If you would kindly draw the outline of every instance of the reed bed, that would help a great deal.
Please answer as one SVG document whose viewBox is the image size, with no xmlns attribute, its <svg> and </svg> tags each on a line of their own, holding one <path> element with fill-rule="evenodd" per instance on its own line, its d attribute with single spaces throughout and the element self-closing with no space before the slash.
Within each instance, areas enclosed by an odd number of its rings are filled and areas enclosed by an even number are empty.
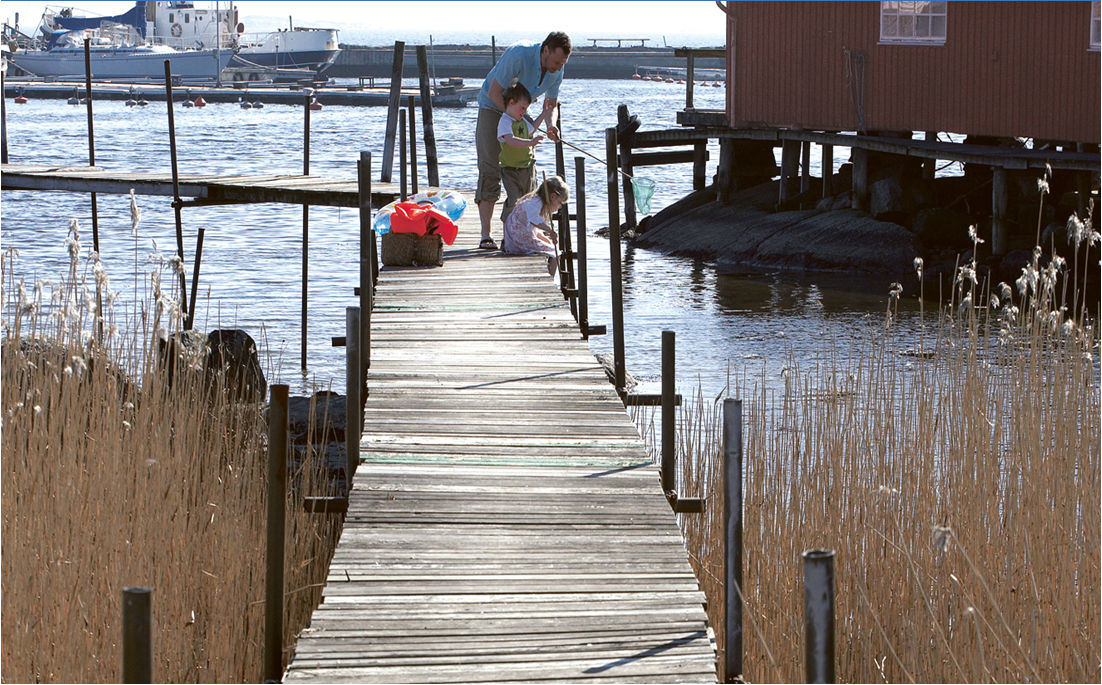
<svg viewBox="0 0 1102 685">
<path fill-rule="evenodd" d="M 886 326 L 870 336 L 858 354 L 839 355 L 827 346 L 820 361 L 802 365 L 790 360 L 782 391 L 766 391 L 764 379 L 739 368 L 729 372 L 729 394 L 744 399 L 744 679 L 753 682 L 804 682 L 802 552 L 814 548 L 835 549 L 835 643 L 839 682 L 1098 682 L 1100 675 L 1100 420 L 1098 338 L 1075 287 L 1085 273 L 1037 250 L 1014 288 L 1003 283 L 989 289 L 978 284 L 973 263 L 961 267 L 953 302 L 928 319 L 927 343 L 901 356 L 900 351 L 914 342 L 897 339 L 889 303 Z M 698 390 L 679 413 L 678 458 L 682 494 L 708 498 L 705 515 L 682 515 L 682 526 L 694 568 L 708 597 L 709 616 L 723 652 L 722 398 L 702 397 Z M 1099 239 L 1087 226 L 1084 240 L 1088 247 Z"/>
<path fill-rule="evenodd" d="M 170 383 L 158 358 L 158 339 L 178 331 L 181 319 L 174 291 L 161 289 L 161 266 L 150 272 L 145 301 L 116 318 L 110 284 L 97 259 L 82 252 L 75 221 L 69 239 L 70 269 L 55 282 L 26 285 L 13 279 L 11 249 L 3 255 L 2 431 L 3 435 L 2 680 L 12 682 L 118 682 L 121 678 L 121 593 L 124 586 L 152 587 L 154 680 L 172 682 L 259 682 L 262 676 L 267 464 L 266 408 L 263 404 L 240 402 L 220 371 L 204 380 L 201 346 L 177 363 Z M 340 523 L 336 516 L 307 514 L 289 499 L 287 521 L 285 656 L 317 602 Z M 96 318 L 97 304 L 105 306 L 104 318 Z"/>
</svg>

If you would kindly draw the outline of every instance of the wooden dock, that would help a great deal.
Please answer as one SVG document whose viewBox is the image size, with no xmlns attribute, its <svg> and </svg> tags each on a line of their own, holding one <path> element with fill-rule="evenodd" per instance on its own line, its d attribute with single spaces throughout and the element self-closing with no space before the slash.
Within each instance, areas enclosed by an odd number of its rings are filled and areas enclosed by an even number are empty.
<svg viewBox="0 0 1102 685">
<path fill-rule="evenodd" d="M 218 205 L 223 204 L 268 203 L 303 204 L 317 206 L 359 207 L 357 179 L 336 179 L 311 175 L 276 174 L 243 176 L 239 175 L 215 175 L 179 174 L 179 191 L 181 198 L 188 198 L 196 204 Z M 96 166 L 56 166 L 0 164 L 0 184 L 4 190 L 32 190 L 128 194 L 132 188 L 137 195 L 173 196 L 173 182 L 171 173 L 136 173 L 112 171 Z M 398 194 L 398 184 L 372 182 L 372 203 L 377 207 L 392 201 Z"/>
<path fill-rule="evenodd" d="M 703 608 L 704 598 L 690 567 L 676 520 L 661 490 L 658 473 L 622 403 L 588 347 L 540 256 L 518 257 L 478 250 L 478 215 L 470 210 L 461 224 L 460 236 L 439 268 L 382 268 L 371 323 L 371 362 L 360 456 L 342 536 L 332 561 L 322 602 L 300 638 L 284 679 L 288 682 L 521 682 L 525 681 L 716 682 L 715 649 Z"/>
</svg>

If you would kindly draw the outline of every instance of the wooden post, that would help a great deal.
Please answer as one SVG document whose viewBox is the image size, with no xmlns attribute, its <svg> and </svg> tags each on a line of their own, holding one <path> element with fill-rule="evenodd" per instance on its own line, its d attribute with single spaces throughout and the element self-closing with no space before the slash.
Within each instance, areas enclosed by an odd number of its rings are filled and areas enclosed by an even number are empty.
<svg viewBox="0 0 1102 685">
<path fill-rule="evenodd" d="M 798 174 L 799 154 L 799 141 L 789 140 L 782 140 L 782 151 L 781 172 L 778 193 L 778 204 L 783 204 L 791 197 L 790 188 L 792 179 Z"/>
<path fill-rule="evenodd" d="M 929 158 L 922 161 L 922 178 L 927 181 L 933 181 L 935 177 L 935 173 L 938 161 L 934 158 Z M 927 142 L 937 142 L 937 131 L 924 131 L 924 140 Z"/>
<path fill-rule="evenodd" d="M 268 471 L 266 557 L 264 664 L 263 677 L 264 681 L 281 682 L 283 669 L 282 660 L 284 629 L 285 518 L 287 462 L 289 437 L 288 386 L 284 384 L 271 385 L 268 424 L 269 441 L 268 448 Z"/>
<path fill-rule="evenodd" d="M 693 171 L 693 190 L 703 190 L 706 186 L 707 141 L 701 141 L 694 144 Z"/>
<path fill-rule="evenodd" d="M 624 334 L 619 202 L 616 167 L 617 142 L 616 127 L 606 128 L 606 155 L 609 234 L 610 268 L 610 279 L 613 325 L 614 369 L 614 380 L 616 391 L 622 399 L 626 399 L 626 372 Z"/>
<path fill-rule="evenodd" d="M 834 595 L 833 550 L 809 550 L 803 553 L 804 567 L 805 630 L 805 683 L 835 683 L 834 642 Z"/>
<path fill-rule="evenodd" d="M 860 211 L 868 211 L 868 153 L 864 148 L 851 147 L 852 171 L 851 208 Z"/>
<path fill-rule="evenodd" d="M 716 177 L 717 195 L 717 200 L 721 203 L 728 203 L 731 195 L 732 173 L 734 161 L 734 139 L 725 138 L 720 140 L 720 156 L 718 164 Z"/>
<path fill-rule="evenodd" d="M 561 257 L 559 266 L 561 290 L 569 302 L 572 315 L 577 322 L 579 317 L 578 310 L 577 292 L 575 278 L 574 255 L 570 231 L 569 208 L 565 202 L 559 212 L 558 220 Z M 555 153 L 556 173 L 566 182 L 564 145 L 561 137 L 555 144 Z M 561 104 L 557 104 L 554 115 L 556 124 L 561 134 L 562 128 Z"/>
<path fill-rule="evenodd" d="M 401 41 L 395 41 L 393 55 L 391 81 L 388 104 L 388 110 L 384 141 L 383 159 L 380 180 L 384 182 L 391 182 L 393 165 L 395 138 L 397 133 L 405 43 Z"/>
<path fill-rule="evenodd" d="M 184 254 L 182 224 L 182 207 L 179 189 L 178 161 L 175 135 L 171 67 L 170 60 L 165 59 L 164 63 L 165 83 L 168 117 L 171 165 L 173 184 L 173 203 L 178 254 L 180 262 L 179 277 L 181 292 L 181 311 L 186 317 L 188 310 L 187 285 L 183 267 L 184 261 Z M 185 330 L 190 330 L 190 326 L 185 324 Z"/>
<path fill-rule="evenodd" d="M 399 132 L 398 136 L 399 158 L 399 174 L 400 200 L 405 202 L 408 198 L 407 150 L 406 145 L 407 138 L 406 113 L 404 108 L 399 108 L 398 123 Z"/>
<path fill-rule="evenodd" d="M 375 232 L 371 225 L 371 154 L 362 150 L 359 165 L 360 262 L 359 294 L 360 312 L 359 359 L 361 371 L 361 384 L 366 377 L 367 369 L 370 365 L 370 323 L 373 307 L 375 286 L 378 276 L 378 258 Z"/>
<path fill-rule="evenodd" d="M 152 683 L 152 618 L 151 605 L 152 589 L 144 587 L 124 587 L 122 591 L 122 683 Z"/>
<path fill-rule="evenodd" d="M 821 147 L 821 166 L 822 188 L 822 197 L 824 198 L 833 196 L 833 176 L 834 172 L 833 161 L 833 144 L 823 144 Z"/>
<path fill-rule="evenodd" d="M 725 398 L 723 409 L 723 487 L 725 506 L 724 519 L 725 575 L 725 597 L 724 614 L 725 635 L 723 683 L 734 683 L 741 677 L 743 670 L 742 590 L 743 586 L 742 567 L 742 473 L 743 462 L 742 441 L 742 403 L 739 399 Z"/>
<path fill-rule="evenodd" d="M 1006 254 L 1007 242 L 1007 224 L 1006 215 L 1008 203 L 1007 173 L 1005 167 L 993 167 L 992 186 L 992 225 L 991 248 L 992 256 L 1001 256 Z"/>
<path fill-rule="evenodd" d="M 431 187 L 439 187 L 439 175 L 437 151 L 434 129 L 433 111 L 429 79 L 427 51 L 424 44 L 416 47 L 417 56 L 424 136 L 424 143 L 427 174 L 427 185 Z"/>
<path fill-rule="evenodd" d="M 4 73 L 0 70 L 0 163 L 5 164 L 9 164 L 9 158 L 8 139 L 6 121 L 6 92 L 4 82 Z"/>
<path fill-rule="evenodd" d="M 624 217 L 626 226 L 630 230 L 634 230 L 637 226 L 636 210 L 631 177 L 633 173 L 631 158 L 631 134 L 629 133 L 619 140 L 620 167 L 623 172 L 622 177 L 622 185 L 624 200 Z M 620 104 L 617 109 L 618 126 L 625 130 L 630 119 L 627 104 Z"/>
<path fill-rule="evenodd" d="M 346 455 L 347 459 L 346 473 L 348 492 L 351 493 L 353 477 L 358 466 L 359 456 L 359 445 L 362 428 L 362 421 L 359 417 L 362 410 L 360 371 L 362 364 L 360 357 L 360 336 L 361 310 L 357 307 L 346 307 Z"/>
<path fill-rule="evenodd" d="M 190 330 L 193 325 L 196 307 L 196 300 L 201 262 L 203 245 L 205 233 L 205 227 L 199 226 L 197 233 L 196 247 L 192 277 L 192 284 L 190 294 L 190 303 L 188 310 L 186 329 Z"/>
<path fill-rule="evenodd" d="M 407 109 L 408 117 L 409 170 L 410 168 L 411 190 L 411 194 L 418 194 L 417 148 L 416 144 L 415 103 L 415 97 L 411 94 L 408 98 L 408 105 Z"/>
<path fill-rule="evenodd" d="M 307 368 L 307 338 L 308 316 L 309 228 L 309 205 L 303 204 L 302 209 L 302 264 L 301 287 L 300 348 L 300 368 L 304 370 Z M 304 102 L 303 167 L 303 175 L 308 176 L 310 172 L 310 95 L 304 95 Z"/>
<path fill-rule="evenodd" d="M 577 237 L 576 235 L 578 262 L 577 266 L 578 288 L 578 321 L 583 339 L 588 339 L 589 335 L 588 306 L 588 287 L 587 264 L 585 190 L 585 158 L 581 156 L 575 156 L 575 179 L 576 183 L 575 202 L 576 223 Z"/>
<path fill-rule="evenodd" d="M 801 148 L 800 188 L 800 194 L 805 193 L 809 189 L 810 183 L 810 156 L 811 152 L 810 148 L 811 144 L 810 141 L 802 141 Z"/>
<path fill-rule="evenodd" d="M 671 330 L 663 330 L 661 334 L 661 472 L 661 486 L 667 498 L 676 497 L 675 410 L 675 333 Z"/>
<path fill-rule="evenodd" d="M 492 62 L 491 67 L 496 66 L 496 36 L 491 36 L 491 52 Z"/>
<path fill-rule="evenodd" d="M 694 109 L 694 81 L 695 77 L 694 66 L 694 53 L 690 51 L 687 55 L 686 95 L 686 109 Z"/>
</svg>

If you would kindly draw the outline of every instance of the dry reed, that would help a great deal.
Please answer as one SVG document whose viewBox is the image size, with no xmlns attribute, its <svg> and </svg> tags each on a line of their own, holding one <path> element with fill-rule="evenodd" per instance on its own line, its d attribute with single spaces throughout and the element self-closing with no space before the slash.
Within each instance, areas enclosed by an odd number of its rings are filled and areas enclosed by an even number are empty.
<svg viewBox="0 0 1102 685">
<path fill-rule="evenodd" d="M 767 392 L 765 382 L 740 369 L 730 380 L 730 393 L 744 402 L 744 678 L 753 682 L 803 682 L 803 612 L 801 552 L 813 548 L 835 549 L 835 650 L 839 682 L 1097 682 L 1100 674 L 1100 411 L 1097 331 L 1086 321 L 1081 294 L 1074 317 L 1062 306 L 1083 276 L 1056 257 L 1044 261 L 1038 249 L 1018 282 L 1017 307 L 1009 286 L 1000 284 L 991 292 L 977 284 L 974 263 L 961 268 L 954 300 L 925 331 L 936 341 L 905 359 L 891 324 L 867 341 L 860 355 L 832 356 L 805 368 L 790 361 L 783 392 Z M 709 599 L 709 615 L 722 647 L 723 579 L 720 398 L 703 398 L 698 391 L 679 413 L 678 458 L 682 493 L 708 498 L 707 514 L 681 516 L 694 568 Z M 1099 239 L 1088 224 L 1082 240 L 1088 247 Z"/>
<path fill-rule="evenodd" d="M 14 250 L 3 255 L 2 430 L 3 434 L 2 679 L 11 682 L 118 682 L 121 678 L 121 590 L 130 585 L 153 587 L 153 677 L 160 682 L 259 682 L 262 672 L 267 462 L 265 406 L 235 402 L 221 375 L 216 376 L 213 392 L 200 371 L 201 348 L 178 365 L 171 384 L 157 364 L 157 339 L 180 328 L 175 293 L 160 290 L 160 270 L 152 272 L 147 298 L 119 324 L 110 305 L 114 295 L 95 255 L 83 257 L 74 220 L 69 240 L 70 269 L 56 284 L 39 282 L 29 290 L 11 274 Z M 336 516 L 307 514 L 289 498 L 286 526 L 287 651 L 318 600 L 339 523 Z M 103 320 L 95 319 L 97 296 L 109 305 Z"/>
</svg>

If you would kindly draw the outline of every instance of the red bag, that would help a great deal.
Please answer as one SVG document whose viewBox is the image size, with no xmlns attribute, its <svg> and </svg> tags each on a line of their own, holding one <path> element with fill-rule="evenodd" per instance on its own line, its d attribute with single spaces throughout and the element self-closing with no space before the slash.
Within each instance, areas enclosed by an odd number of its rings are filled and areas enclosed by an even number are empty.
<svg viewBox="0 0 1102 685">
<path fill-rule="evenodd" d="M 393 212 L 390 218 L 390 227 L 392 232 L 399 233 L 413 233 L 417 235 L 439 234 L 447 245 L 453 245 L 458 232 L 458 227 L 447 215 L 430 205 L 423 206 L 413 202 L 399 202 L 394 205 Z"/>
</svg>

